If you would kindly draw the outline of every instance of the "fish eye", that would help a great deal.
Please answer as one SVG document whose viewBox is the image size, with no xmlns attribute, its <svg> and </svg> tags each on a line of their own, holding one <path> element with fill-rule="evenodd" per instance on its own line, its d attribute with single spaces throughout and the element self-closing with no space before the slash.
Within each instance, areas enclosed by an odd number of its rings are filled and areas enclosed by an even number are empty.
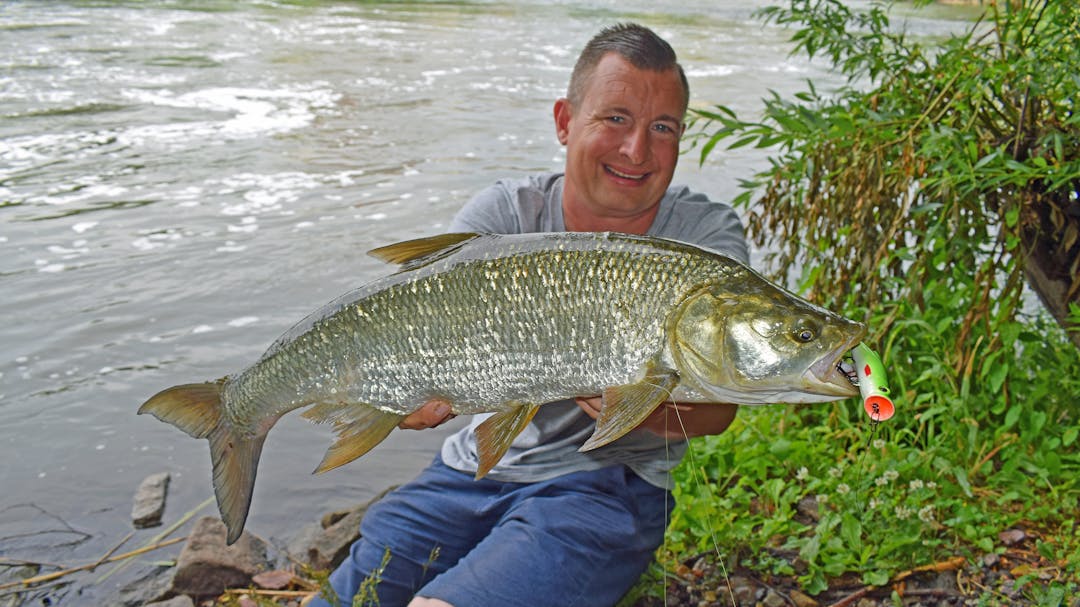
<svg viewBox="0 0 1080 607">
<path fill-rule="evenodd" d="M 795 335 L 798 340 L 804 343 L 808 343 L 812 341 L 816 338 L 816 334 L 813 330 L 809 328 L 804 327 L 796 330 Z"/>
</svg>

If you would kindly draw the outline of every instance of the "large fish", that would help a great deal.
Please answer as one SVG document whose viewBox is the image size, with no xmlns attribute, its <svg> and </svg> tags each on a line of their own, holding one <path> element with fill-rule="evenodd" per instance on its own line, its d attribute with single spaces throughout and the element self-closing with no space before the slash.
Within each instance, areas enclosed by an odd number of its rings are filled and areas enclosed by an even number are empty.
<svg viewBox="0 0 1080 607">
<path fill-rule="evenodd" d="M 333 423 L 337 438 L 315 471 L 329 470 L 360 457 L 385 438 L 403 418 L 433 397 L 448 400 L 456 414 L 496 413 L 476 429 L 481 477 L 496 464 L 542 404 L 581 395 L 604 395 L 594 434 L 581 448 L 586 451 L 610 443 L 633 429 L 664 401 L 755 404 L 824 402 L 856 395 L 858 391 L 838 368 L 842 356 L 860 342 L 866 327 L 807 302 L 773 284 L 730 257 L 677 241 L 612 233 L 557 233 L 512 235 L 449 234 L 391 245 L 370 252 L 378 258 L 403 265 L 400 271 L 348 293 L 320 309 L 279 338 L 256 364 L 216 382 L 175 386 L 151 397 L 140 409 L 210 442 L 215 492 L 230 544 L 239 537 L 248 513 L 259 457 L 267 433 L 281 415 L 304 406 L 307 419 Z"/>
</svg>

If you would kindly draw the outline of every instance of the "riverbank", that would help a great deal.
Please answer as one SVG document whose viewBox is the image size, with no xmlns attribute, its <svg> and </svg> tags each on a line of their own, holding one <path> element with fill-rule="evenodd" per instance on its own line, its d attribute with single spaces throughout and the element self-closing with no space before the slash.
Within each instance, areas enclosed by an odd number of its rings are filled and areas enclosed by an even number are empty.
<svg viewBox="0 0 1080 607">
<path fill-rule="evenodd" d="M 119 550 L 127 538 L 95 563 L 70 566 L 4 558 L 0 562 L 0 607 L 34 604 L 75 606 L 106 567 L 133 566 L 138 572 L 105 603 L 122 607 L 254 607 L 261 606 L 302 607 L 325 585 L 327 573 L 346 556 L 350 544 L 357 539 L 359 522 L 371 501 L 349 509 L 329 512 L 301 527 L 289 540 L 266 540 L 246 531 L 233 546 L 225 546 L 225 528 L 216 517 L 195 517 L 205 504 L 181 517 L 145 546 L 124 553 Z M 855 575 L 844 575 L 830 581 L 827 589 L 812 596 L 798 581 L 797 575 L 774 575 L 740 566 L 731 558 L 718 559 L 716 553 L 669 556 L 662 581 L 654 571 L 622 601 L 621 607 L 716 607 L 733 606 L 790 607 L 908 607 L 998 605 L 1034 606 L 1049 604 L 1080 607 L 1080 598 L 1061 596 L 1056 604 L 1028 599 L 1033 587 L 1068 581 L 1066 563 L 1052 561 L 1038 552 L 1042 532 L 1018 527 L 999 533 L 999 549 L 979 555 L 959 555 L 899 572 L 881 585 L 866 585 Z M 774 548 L 772 558 L 795 565 L 800 561 L 797 551 Z"/>
</svg>

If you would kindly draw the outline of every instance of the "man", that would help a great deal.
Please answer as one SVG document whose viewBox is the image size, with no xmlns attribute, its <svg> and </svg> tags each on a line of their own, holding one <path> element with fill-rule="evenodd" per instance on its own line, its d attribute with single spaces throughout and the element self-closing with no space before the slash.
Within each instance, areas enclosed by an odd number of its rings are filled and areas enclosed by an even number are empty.
<svg viewBox="0 0 1080 607">
<path fill-rule="evenodd" d="M 478 464 L 473 429 L 482 419 L 445 440 L 440 456 L 417 478 L 370 507 L 349 557 L 331 576 L 331 583 L 345 605 L 375 585 L 381 607 L 612 606 L 646 569 L 663 537 L 672 503 L 669 473 L 685 451 L 684 437 L 720 433 L 733 421 L 735 405 L 664 405 L 631 434 L 588 454 L 576 451 L 590 435 L 601 405 L 601 397 L 585 395 L 578 399 L 544 405 L 497 466 L 479 481 L 472 480 Z M 574 69 L 566 96 L 554 104 L 555 133 L 567 150 L 565 174 L 548 174 L 498 182 L 472 199 L 453 220 L 450 231 L 509 233 L 556 231 L 613 231 L 669 237 L 724 251 L 746 262 L 748 255 L 742 227 L 731 208 L 670 184 L 677 162 L 690 90 L 671 46 L 647 28 L 629 23 L 604 29 L 586 45 Z M 430 428 L 450 418 L 449 404 L 432 401 L 401 423 L 407 429 Z"/>
</svg>

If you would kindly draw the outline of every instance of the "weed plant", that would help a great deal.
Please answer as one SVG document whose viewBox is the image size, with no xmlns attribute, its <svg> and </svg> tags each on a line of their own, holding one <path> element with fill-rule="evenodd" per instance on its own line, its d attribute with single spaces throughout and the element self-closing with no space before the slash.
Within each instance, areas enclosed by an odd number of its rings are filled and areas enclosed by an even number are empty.
<svg viewBox="0 0 1080 607">
<path fill-rule="evenodd" d="M 774 153 L 769 170 L 748 180 L 737 203 L 746 207 L 750 236 L 760 245 L 773 244 L 773 275 L 823 305 L 868 322 L 871 346 L 885 359 L 897 413 L 874 430 L 859 404 L 744 408 L 727 433 L 692 441 L 691 455 L 675 473 L 678 503 L 660 560 L 662 570 L 701 554 L 768 575 L 792 576 L 808 594 L 822 593 L 835 578 L 855 576 L 866 585 L 884 585 L 904 571 L 962 556 L 977 569 L 988 554 L 1006 552 L 1001 532 L 1022 528 L 1047 566 L 1039 571 L 1015 570 L 1021 594 L 1007 588 L 975 588 L 983 604 L 1056 604 L 1080 594 L 1080 452 L 1080 345 L 1078 293 L 1080 198 L 1080 116 L 1075 107 L 1080 85 L 1080 11 L 1075 1 L 1002 3 L 964 35 L 924 48 L 890 25 L 885 6 L 874 4 L 855 12 L 839 2 L 792 0 L 788 7 L 764 10 L 766 20 L 795 28 L 796 51 L 828 58 L 849 82 L 831 95 L 809 88 L 793 99 L 767 98 L 763 119 L 746 122 L 724 107 L 698 112 L 702 162 L 722 144 L 767 147 Z M 1047 289 L 1046 277 L 1052 274 L 1063 288 Z M 1037 282 L 1038 300 L 1024 283 Z"/>
</svg>

